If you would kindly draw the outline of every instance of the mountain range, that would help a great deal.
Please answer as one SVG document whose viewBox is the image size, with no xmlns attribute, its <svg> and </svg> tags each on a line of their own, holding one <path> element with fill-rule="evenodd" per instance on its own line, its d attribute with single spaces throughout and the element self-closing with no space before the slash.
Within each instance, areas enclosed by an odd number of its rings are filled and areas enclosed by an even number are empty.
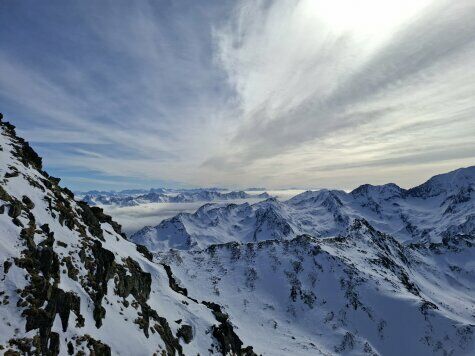
<svg viewBox="0 0 475 356">
<path fill-rule="evenodd" d="M 249 194 L 243 191 L 221 191 L 217 189 L 196 189 L 180 190 L 159 188 L 144 192 L 140 190 L 129 190 L 118 193 L 112 192 L 97 192 L 93 191 L 85 193 L 81 193 L 78 197 L 92 206 L 97 205 L 113 205 L 121 207 L 127 207 L 150 203 L 182 203 L 207 202 L 233 200 L 248 199 L 265 199 L 271 197 L 265 192 L 258 194 Z"/>
<path fill-rule="evenodd" d="M 155 226 L 146 228 L 127 240 L 118 224 L 99 207 L 87 204 L 43 170 L 42 160 L 27 142 L 17 136 L 13 126 L 0 120 L 0 258 L 0 351 L 5 354 L 178 355 L 402 355 L 473 355 L 475 351 L 475 260 L 474 199 L 475 167 L 464 168 L 434 177 L 418 187 L 403 189 L 394 184 L 379 186 L 364 185 L 348 193 L 335 190 L 308 191 L 284 202 L 272 198 L 253 204 L 206 204 L 192 214 L 182 213 Z"/>
<path fill-rule="evenodd" d="M 132 241 L 146 246 L 154 251 L 167 248 L 186 249 L 201 249 L 215 243 L 240 242 L 258 242 L 272 239 L 287 240 L 306 234 L 318 238 L 332 237 L 345 233 L 355 219 L 364 219 L 379 231 L 389 234 L 400 242 L 441 242 L 444 237 L 449 237 L 459 234 L 473 235 L 475 231 L 475 200 L 473 199 L 475 186 L 475 167 L 467 167 L 433 177 L 419 186 L 409 189 L 404 189 L 392 183 L 379 186 L 365 184 L 348 193 L 340 190 L 307 191 L 283 202 L 272 198 L 253 204 L 231 204 L 225 205 L 205 204 L 194 213 L 183 213 L 163 221 L 155 227 L 145 227 L 130 237 Z"/>
</svg>

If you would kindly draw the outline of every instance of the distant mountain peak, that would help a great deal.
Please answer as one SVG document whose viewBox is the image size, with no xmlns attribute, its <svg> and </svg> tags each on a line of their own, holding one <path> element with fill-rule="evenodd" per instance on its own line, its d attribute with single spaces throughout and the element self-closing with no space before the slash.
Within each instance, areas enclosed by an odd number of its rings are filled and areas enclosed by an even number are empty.
<svg viewBox="0 0 475 356">
<path fill-rule="evenodd" d="M 377 197 L 385 199 L 389 199 L 395 197 L 401 196 L 405 191 L 405 190 L 394 183 L 388 183 L 383 185 L 377 185 L 365 184 L 358 187 L 351 191 L 351 194 L 356 197 L 359 196 L 373 197 Z"/>
<path fill-rule="evenodd" d="M 450 172 L 434 176 L 424 183 L 408 190 L 408 194 L 419 197 L 430 197 L 444 193 L 447 194 L 452 194 L 463 188 L 473 188 L 475 185 L 475 166 L 472 166 L 464 168 L 460 168 Z"/>
<path fill-rule="evenodd" d="M 303 233 L 322 238 L 345 233 L 355 222 L 364 221 L 385 233 L 392 235 L 401 242 L 430 241 L 438 242 L 449 233 L 454 234 L 458 231 L 474 233 L 475 229 L 471 223 L 463 223 L 473 212 L 475 201 L 473 190 L 475 179 L 475 167 L 469 167 L 433 177 L 418 187 L 406 190 L 393 183 L 378 185 L 364 184 L 349 193 L 343 191 L 323 189 L 316 191 L 305 191 L 286 201 L 270 198 L 254 204 L 206 205 L 197 210 L 195 214 L 180 214 L 185 229 L 195 243 L 187 246 L 195 248 L 202 248 L 209 244 L 235 241 L 248 242 L 251 237 L 258 240 L 280 238 L 290 239 Z M 272 222 L 264 235 L 256 221 L 267 220 Z M 156 226 L 157 239 L 163 240 L 161 226 Z M 133 241 L 141 241 L 141 231 L 132 236 Z M 167 228 L 167 238 L 173 240 L 174 233 Z M 181 236 L 182 232 L 177 230 L 177 236 Z"/>
</svg>

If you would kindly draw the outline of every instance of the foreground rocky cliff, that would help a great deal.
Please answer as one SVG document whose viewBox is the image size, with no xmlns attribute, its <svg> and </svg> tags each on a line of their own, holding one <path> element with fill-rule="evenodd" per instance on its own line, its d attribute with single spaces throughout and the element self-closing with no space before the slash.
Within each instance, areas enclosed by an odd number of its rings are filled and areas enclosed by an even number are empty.
<svg viewBox="0 0 475 356">
<path fill-rule="evenodd" d="M 59 186 L 59 179 L 49 176 L 42 168 L 42 160 L 25 141 L 17 136 L 12 125 L 0 119 L 0 262 L 0 351 L 8 355 L 25 354 L 55 355 L 59 354 L 132 355 L 166 354 L 170 355 L 220 353 L 253 354 L 251 347 L 245 347 L 219 305 L 191 299 L 173 281 L 172 273 L 168 267 L 152 262 L 150 253 L 144 248 L 127 241 L 119 226 L 99 208 L 75 201 L 72 192 Z"/>
</svg>

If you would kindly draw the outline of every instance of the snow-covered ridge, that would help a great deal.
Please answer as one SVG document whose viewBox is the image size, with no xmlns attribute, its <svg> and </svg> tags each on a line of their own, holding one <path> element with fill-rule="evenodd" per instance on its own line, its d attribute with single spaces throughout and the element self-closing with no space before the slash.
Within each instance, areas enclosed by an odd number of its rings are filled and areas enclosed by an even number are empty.
<svg viewBox="0 0 475 356">
<path fill-rule="evenodd" d="M 118 225 L 98 207 L 89 207 L 85 202 L 75 201 L 72 192 L 59 186 L 59 179 L 50 176 L 42 170 L 42 161 L 25 140 L 17 137 L 13 125 L 3 122 L 0 115 L 0 261 L 0 351 L 10 355 L 30 354 L 53 355 L 81 354 L 102 355 L 195 355 L 209 352 L 253 355 L 252 348 L 243 344 L 226 314 L 220 306 L 190 298 L 174 281 L 170 267 L 153 262 L 151 253 L 145 248 L 127 241 Z"/>
<path fill-rule="evenodd" d="M 390 234 L 402 242 L 430 241 L 440 242 L 444 236 L 451 236 L 458 233 L 471 234 L 475 232 L 474 222 L 475 202 L 475 167 L 469 167 L 433 177 L 422 185 L 406 190 L 392 183 L 379 186 L 365 184 L 348 193 L 338 190 L 307 191 L 283 202 L 273 199 L 269 199 L 253 204 L 205 205 L 193 214 L 183 213 L 162 222 L 154 227 L 147 227 L 134 234 L 131 238 L 134 242 L 145 245 L 156 251 L 171 247 L 180 249 L 203 248 L 214 243 L 262 241 L 272 239 L 291 239 L 303 233 L 324 238 L 344 233 L 354 219 L 363 218 L 380 231 Z"/>
<path fill-rule="evenodd" d="M 472 355 L 475 351 L 475 270 L 472 265 L 475 254 L 475 236 L 463 235 L 444 239 L 442 243 L 424 243 L 405 246 L 390 236 L 376 231 L 366 220 L 356 219 L 342 236 L 325 239 L 314 238 L 308 235 L 301 235 L 289 240 L 271 240 L 243 243 L 233 242 L 210 246 L 203 250 L 172 250 L 158 253 L 158 258 L 172 267 L 176 279 L 192 290 L 191 297 L 203 298 L 224 304 L 245 343 L 254 344 L 256 352 L 271 355 L 341 355 Z M 262 339 L 271 341 L 262 346 Z"/>
</svg>

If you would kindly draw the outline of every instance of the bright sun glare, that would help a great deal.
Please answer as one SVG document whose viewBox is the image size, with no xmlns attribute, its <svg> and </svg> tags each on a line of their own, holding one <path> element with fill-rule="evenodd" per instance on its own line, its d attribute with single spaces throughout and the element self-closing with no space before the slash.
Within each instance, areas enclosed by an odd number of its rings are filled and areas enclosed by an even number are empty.
<svg viewBox="0 0 475 356">
<path fill-rule="evenodd" d="M 330 0 L 308 0 L 302 3 L 306 10 L 335 31 L 367 32 L 380 31 L 386 32 L 393 30 L 400 25 L 414 16 L 431 2 L 431 0 Z"/>
</svg>

